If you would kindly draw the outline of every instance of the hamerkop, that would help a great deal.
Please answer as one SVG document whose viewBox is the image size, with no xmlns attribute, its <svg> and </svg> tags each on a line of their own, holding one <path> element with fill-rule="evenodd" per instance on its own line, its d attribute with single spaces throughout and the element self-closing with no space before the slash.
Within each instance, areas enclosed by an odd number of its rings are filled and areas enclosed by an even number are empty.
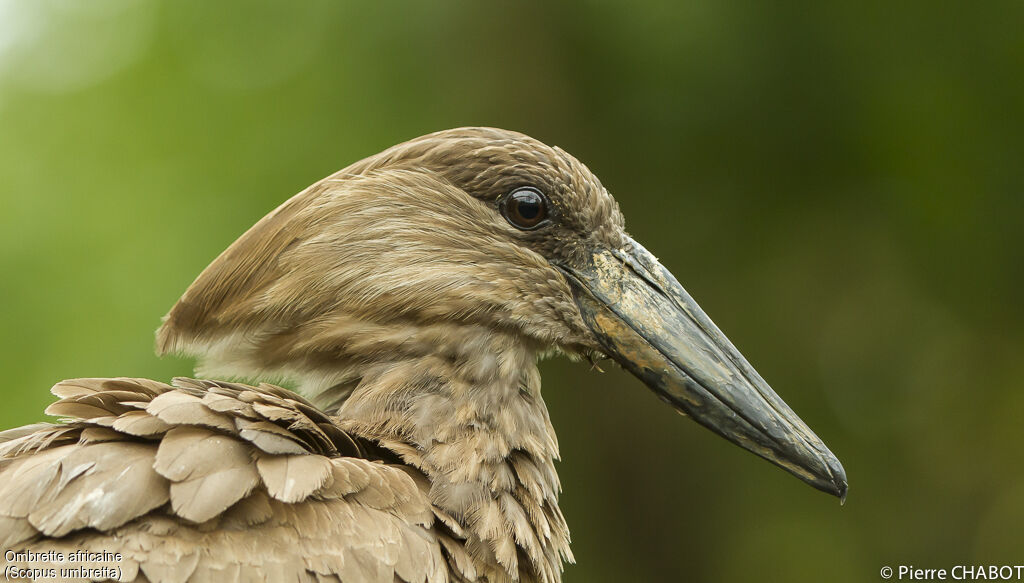
<svg viewBox="0 0 1024 583">
<path fill-rule="evenodd" d="M 723 437 L 791 472 L 817 489 L 842 497 L 848 488 L 842 466 L 821 441 L 773 391 L 656 258 L 628 235 L 617 203 L 591 172 L 571 155 L 518 133 L 490 128 L 463 128 L 429 134 L 371 156 L 307 188 L 262 219 L 206 268 L 167 315 L 158 333 L 157 352 L 198 356 L 198 377 L 291 380 L 303 396 L 267 383 L 254 386 L 214 380 L 78 379 L 57 383 L 48 414 L 64 419 L 0 433 L 0 547 L 8 564 L 37 569 L 78 567 L 83 579 L 163 581 L 557 582 L 570 553 L 569 532 L 558 505 L 557 442 L 540 390 L 537 358 L 554 352 L 589 360 L 611 357 L 667 403 Z"/>
</svg>

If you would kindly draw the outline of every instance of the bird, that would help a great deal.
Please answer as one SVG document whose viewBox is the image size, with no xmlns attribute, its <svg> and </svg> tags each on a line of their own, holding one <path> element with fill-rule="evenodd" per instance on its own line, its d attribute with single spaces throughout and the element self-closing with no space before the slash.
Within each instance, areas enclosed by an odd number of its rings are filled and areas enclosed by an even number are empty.
<svg viewBox="0 0 1024 583">
<path fill-rule="evenodd" d="M 363 159 L 309 186 L 258 221 L 202 271 L 164 318 L 156 337 L 157 353 L 196 357 L 194 377 L 165 382 L 133 377 L 69 379 L 56 384 L 47 414 L 60 419 L 0 432 L 0 542 L 4 568 L 37 578 L 169 582 L 277 581 L 558 583 L 572 557 L 568 527 L 559 506 L 558 443 L 542 396 L 538 359 L 558 354 L 593 363 L 611 358 L 679 412 L 825 493 L 846 498 L 846 474 L 838 459 L 768 385 L 664 266 L 627 232 L 619 205 L 594 174 L 570 153 L 517 132 L 482 126 L 427 133 Z"/>
</svg>

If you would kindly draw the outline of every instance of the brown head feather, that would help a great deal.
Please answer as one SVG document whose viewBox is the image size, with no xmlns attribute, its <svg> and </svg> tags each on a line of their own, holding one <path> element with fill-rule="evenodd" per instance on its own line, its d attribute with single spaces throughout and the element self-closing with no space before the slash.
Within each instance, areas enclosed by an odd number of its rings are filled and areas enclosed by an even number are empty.
<svg viewBox="0 0 1024 583">
<path fill-rule="evenodd" d="M 467 326 L 484 326 L 513 334 L 542 348 L 553 347 L 576 353 L 597 347 L 579 316 L 563 276 L 549 264 L 549 259 L 574 256 L 597 238 L 606 246 L 618 247 L 624 234 L 618 206 L 594 175 L 573 156 L 518 133 L 490 128 L 463 128 L 434 133 L 403 143 L 354 164 L 309 187 L 266 216 L 228 248 L 196 280 L 170 312 L 158 333 L 158 353 L 177 352 L 200 357 L 202 374 L 291 377 L 314 393 L 348 379 L 361 360 L 396 357 L 395 351 L 437 350 L 443 336 Z M 547 194 L 559 219 L 556 231 L 541 234 L 516 230 L 497 211 L 497 200 L 518 186 L 533 186 Z M 437 327 L 433 333 L 425 332 L 427 324 Z M 417 342 L 416 333 L 430 335 Z"/>
</svg>

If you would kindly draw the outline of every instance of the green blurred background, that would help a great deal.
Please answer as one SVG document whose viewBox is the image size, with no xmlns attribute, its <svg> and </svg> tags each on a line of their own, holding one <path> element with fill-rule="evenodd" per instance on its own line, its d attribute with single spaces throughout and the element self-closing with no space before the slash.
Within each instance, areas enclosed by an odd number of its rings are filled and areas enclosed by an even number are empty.
<svg viewBox="0 0 1024 583">
<path fill-rule="evenodd" d="M 619 200 L 633 235 L 661 258 L 783 397 L 820 434 L 846 465 L 852 486 L 846 507 L 673 413 L 626 373 L 558 361 L 545 362 L 545 395 L 562 442 L 563 509 L 572 527 L 577 566 L 568 567 L 566 581 L 876 581 L 881 566 L 1024 562 L 1024 301 L 1024 5 L 1021 1 L 818 3 L 702 2 L 407 2 L 128 0 L 0 0 L 0 283 L 3 428 L 40 420 L 53 382 L 75 376 L 148 376 L 163 379 L 192 372 L 188 361 L 153 357 L 153 333 L 165 311 L 206 264 L 258 218 L 315 180 L 392 144 L 439 128 L 487 124 L 519 130 L 573 152 L 593 169 Z"/>
</svg>

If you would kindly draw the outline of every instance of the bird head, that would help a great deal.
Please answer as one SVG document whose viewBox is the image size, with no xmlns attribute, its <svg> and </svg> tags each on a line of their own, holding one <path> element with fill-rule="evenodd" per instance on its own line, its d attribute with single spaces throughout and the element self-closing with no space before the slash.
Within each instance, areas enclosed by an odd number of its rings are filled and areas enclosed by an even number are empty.
<svg viewBox="0 0 1024 583">
<path fill-rule="evenodd" d="M 200 275 L 170 312 L 158 333 L 158 351 L 200 356 L 202 374 L 255 375 L 270 374 L 301 379 L 306 385 L 323 388 L 352 380 L 366 363 L 419 356 L 459 360 L 461 354 L 493 352 L 493 357 L 466 361 L 467 375 L 485 376 L 521 364 L 502 356 L 502 345 L 528 346 L 532 355 L 553 351 L 593 358 L 607 355 L 637 377 L 667 403 L 723 437 L 785 469 L 816 488 L 844 498 L 847 487 L 843 467 L 825 445 L 775 393 L 658 260 L 627 234 L 617 203 L 588 168 L 564 151 L 515 132 L 489 128 L 463 128 L 433 133 L 396 146 L 361 161 L 309 187 L 272 212 L 237 240 Z"/>
</svg>

